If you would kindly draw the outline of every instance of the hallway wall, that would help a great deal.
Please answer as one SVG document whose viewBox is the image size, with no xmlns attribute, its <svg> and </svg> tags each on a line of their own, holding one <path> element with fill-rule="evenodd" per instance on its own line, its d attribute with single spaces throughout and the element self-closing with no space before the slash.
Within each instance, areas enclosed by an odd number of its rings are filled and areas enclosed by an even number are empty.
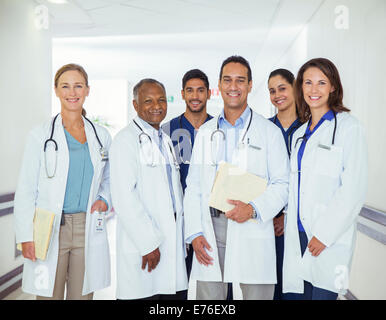
<svg viewBox="0 0 386 320">
<path fill-rule="evenodd" d="M 39 14 L 35 14 L 36 2 L 32 0 L 0 0 L 0 41 L 2 48 L 0 52 L 0 68 L 2 72 L 0 79 L 0 111 L 2 122 L 0 129 L 0 143 L 1 157 L 0 180 L 0 197 L 3 201 L 0 205 L 0 241 L 1 245 L 0 256 L 0 277 L 21 264 L 21 258 L 15 258 L 15 240 L 14 236 L 11 210 L 13 205 L 12 195 L 15 191 L 27 133 L 35 126 L 50 117 L 51 111 L 51 36 L 50 29 L 39 29 L 34 25 L 40 21 Z M 1 197 L 9 194 L 10 200 L 6 198 Z"/>
</svg>

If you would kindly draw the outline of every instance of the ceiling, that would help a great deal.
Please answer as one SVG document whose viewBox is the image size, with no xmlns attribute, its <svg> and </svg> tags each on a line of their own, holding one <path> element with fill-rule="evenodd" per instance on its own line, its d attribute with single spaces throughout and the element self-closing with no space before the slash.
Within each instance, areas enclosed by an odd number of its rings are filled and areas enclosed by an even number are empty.
<svg viewBox="0 0 386 320">
<path fill-rule="evenodd" d="M 183 33 L 214 32 L 257 29 L 262 30 L 269 28 L 276 14 L 284 0 L 271 0 L 267 1 L 253 0 L 128 0 L 69 0 L 63 4 L 55 4 L 47 0 L 35 0 L 36 3 L 43 4 L 48 7 L 51 20 L 51 27 L 54 37 L 73 37 L 96 36 L 126 35 Z"/>
<path fill-rule="evenodd" d="M 314 15 L 319 11 L 320 7 L 332 0 L 67 0 L 65 4 L 54 4 L 47 0 L 33 0 L 37 3 L 47 5 L 50 16 L 50 29 L 54 38 L 54 67 L 58 66 L 70 60 L 86 65 L 94 72 L 94 76 L 136 78 L 147 76 L 147 70 L 152 70 L 154 76 L 158 77 L 170 73 L 170 65 L 175 70 L 199 67 L 208 71 L 208 75 L 216 80 L 218 67 L 225 57 L 234 54 L 242 55 L 251 62 L 255 73 L 254 78 L 255 88 L 265 87 L 267 73 L 275 66 L 292 46 Z M 160 75 L 154 74 L 157 69 Z M 108 62 L 110 67 L 105 69 Z"/>
</svg>

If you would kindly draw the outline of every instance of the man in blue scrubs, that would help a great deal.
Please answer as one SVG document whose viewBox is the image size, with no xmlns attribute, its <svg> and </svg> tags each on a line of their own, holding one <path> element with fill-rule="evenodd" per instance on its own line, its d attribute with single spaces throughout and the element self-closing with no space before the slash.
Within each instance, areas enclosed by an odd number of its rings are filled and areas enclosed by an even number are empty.
<svg viewBox="0 0 386 320">
<path fill-rule="evenodd" d="M 182 82 L 182 89 L 181 91 L 182 97 L 186 104 L 186 111 L 161 127 L 170 137 L 174 146 L 177 159 L 180 165 L 180 174 L 181 184 L 184 192 L 186 187 L 186 179 L 189 168 L 189 163 L 196 133 L 201 125 L 213 117 L 207 113 L 206 108 L 207 102 L 210 98 L 211 90 L 210 92 L 208 78 L 205 73 L 198 69 L 194 69 L 185 73 Z M 187 270 L 189 279 L 192 263 L 193 251 L 190 244 L 186 261 Z"/>
</svg>

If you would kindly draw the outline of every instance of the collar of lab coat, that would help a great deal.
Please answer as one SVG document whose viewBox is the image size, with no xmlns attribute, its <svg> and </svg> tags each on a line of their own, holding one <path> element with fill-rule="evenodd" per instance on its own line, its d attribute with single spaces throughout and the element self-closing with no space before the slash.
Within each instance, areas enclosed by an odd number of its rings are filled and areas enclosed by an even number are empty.
<svg viewBox="0 0 386 320">
<path fill-rule="evenodd" d="M 159 147 L 160 143 L 160 136 L 162 136 L 162 131 L 161 126 L 159 130 L 157 130 L 147 122 L 139 117 L 138 115 L 135 119 L 140 125 L 145 132 L 150 135 L 151 138 L 156 142 Z"/>
<path fill-rule="evenodd" d="M 98 142 L 94 131 L 90 123 L 82 116 L 82 120 L 84 125 L 86 137 L 89 146 L 89 150 L 94 169 L 95 170 L 97 162 L 98 154 L 100 158 L 100 146 Z M 60 112 L 55 122 L 54 139 L 56 135 L 58 142 L 59 140 L 61 145 L 63 142 L 66 146 L 65 152 L 68 156 L 68 150 L 67 141 L 65 137 L 64 126 L 63 126 L 61 113 Z M 102 137 L 98 134 L 99 140 L 100 138 L 102 145 L 104 142 Z M 94 124 L 96 131 L 98 126 Z M 51 129 L 49 133 L 51 133 Z"/>
</svg>

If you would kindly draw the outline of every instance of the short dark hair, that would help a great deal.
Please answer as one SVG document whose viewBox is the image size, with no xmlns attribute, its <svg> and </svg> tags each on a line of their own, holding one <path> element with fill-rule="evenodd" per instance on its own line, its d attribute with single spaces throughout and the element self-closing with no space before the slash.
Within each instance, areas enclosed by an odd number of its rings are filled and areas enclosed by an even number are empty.
<svg viewBox="0 0 386 320">
<path fill-rule="evenodd" d="M 246 67 L 247 69 L 248 81 L 249 83 L 252 79 L 252 74 L 250 66 L 248 61 L 244 58 L 240 56 L 235 55 L 229 57 L 225 60 L 223 62 L 220 70 L 220 74 L 219 78 L 221 82 L 221 80 L 223 71 L 223 69 L 227 64 L 232 63 L 239 63 Z"/>
<path fill-rule="evenodd" d="M 154 79 L 150 78 L 146 78 L 144 79 L 143 79 L 136 84 L 133 89 L 133 94 L 134 100 L 138 102 L 138 93 L 141 86 L 147 83 L 155 84 L 159 85 L 164 91 L 166 95 L 166 91 L 164 85 L 160 82 Z"/>
<path fill-rule="evenodd" d="M 202 71 L 198 69 L 192 69 L 185 73 L 182 80 L 182 88 L 184 91 L 187 81 L 188 81 L 192 79 L 199 79 L 203 81 L 208 91 L 209 89 L 209 81 L 207 75 Z"/>
<path fill-rule="evenodd" d="M 280 68 L 281 69 L 277 69 L 271 72 L 269 76 L 268 81 L 273 77 L 278 75 L 282 77 L 292 86 L 294 85 L 295 77 L 292 72 L 286 69 Z"/>
<path fill-rule="evenodd" d="M 335 65 L 329 60 L 325 58 L 316 58 L 310 60 L 303 65 L 300 69 L 297 76 L 295 83 L 294 92 L 297 106 L 298 106 L 299 117 L 302 122 L 304 122 L 310 119 L 311 113 L 310 109 L 304 98 L 302 84 L 303 86 L 303 77 L 306 70 L 312 67 L 318 68 L 329 80 L 331 84 L 334 88 L 334 91 L 329 94 L 328 102 L 328 107 L 332 110 L 337 113 L 342 112 L 349 112 L 350 110 L 343 105 L 343 89 L 340 78 L 339 73 Z"/>
</svg>

